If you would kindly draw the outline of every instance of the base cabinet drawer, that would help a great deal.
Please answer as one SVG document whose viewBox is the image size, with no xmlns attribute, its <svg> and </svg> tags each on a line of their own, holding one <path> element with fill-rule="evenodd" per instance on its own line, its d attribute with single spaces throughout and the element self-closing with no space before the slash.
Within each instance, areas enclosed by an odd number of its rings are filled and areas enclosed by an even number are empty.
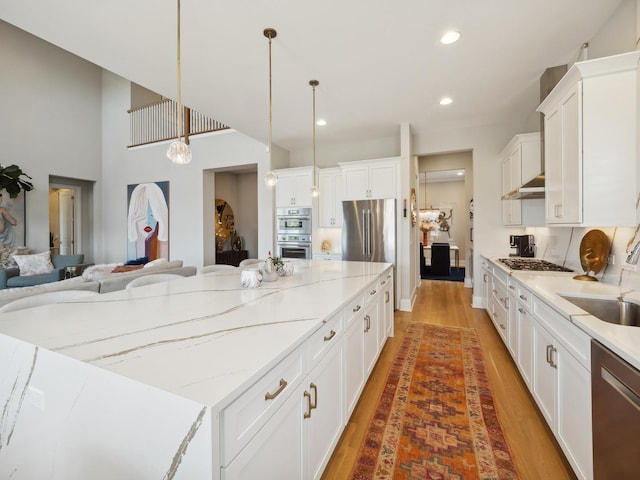
<svg viewBox="0 0 640 480">
<path fill-rule="evenodd" d="M 300 384 L 282 405 L 267 424 L 246 446 L 233 460 L 230 464 L 221 470 L 221 479 L 228 480 L 266 479 L 291 480 L 299 480 L 303 478 L 302 451 L 302 441 L 303 404 L 301 400 L 305 386 Z"/>
<path fill-rule="evenodd" d="M 221 430 L 222 434 L 221 451 L 221 465 L 227 465 L 247 442 L 255 435 L 292 393 L 293 388 L 302 380 L 306 369 L 304 352 L 303 348 L 298 348 L 283 360 L 275 367 L 221 412 Z"/>
</svg>

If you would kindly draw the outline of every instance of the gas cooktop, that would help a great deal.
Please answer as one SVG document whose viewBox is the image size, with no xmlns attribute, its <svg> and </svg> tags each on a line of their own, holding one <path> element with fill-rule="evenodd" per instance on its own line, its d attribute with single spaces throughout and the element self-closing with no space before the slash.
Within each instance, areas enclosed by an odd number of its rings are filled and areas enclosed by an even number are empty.
<svg viewBox="0 0 640 480">
<path fill-rule="evenodd" d="M 500 258 L 499 261 L 512 270 L 540 271 L 563 272 L 574 272 L 571 269 L 543 260 L 531 258 Z"/>
</svg>

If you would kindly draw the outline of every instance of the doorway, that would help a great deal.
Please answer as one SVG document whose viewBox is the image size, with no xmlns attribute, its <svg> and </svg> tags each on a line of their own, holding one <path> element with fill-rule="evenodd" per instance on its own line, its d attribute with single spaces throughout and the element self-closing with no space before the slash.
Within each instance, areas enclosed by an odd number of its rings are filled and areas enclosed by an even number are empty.
<svg viewBox="0 0 640 480">
<path fill-rule="evenodd" d="M 465 286 L 471 287 L 472 270 L 473 240 L 472 234 L 473 224 L 472 202 L 473 194 L 473 164 L 471 150 L 422 156 L 418 157 L 419 186 L 418 207 L 418 225 L 420 229 L 420 241 L 423 245 L 421 255 L 421 278 L 429 278 L 430 274 L 440 277 L 427 270 L 427 266 L 432 267 L 432 255 L 438 253 L 438 261 L 442 255 L 450 260 L 435 263 L 448 264 L 446 279 L 466 282 Z M 432 244 L 436 244 L 437 248 L 432 250 Z"/>
<path fill-rule="evenodd" d="M 234 258 L 239 251 L 250 258 L 259 258 L 258 245 L 258 237 L 257 164 L 250 165 L 203 170 L 203 225 L 204 265 L 227 262 L 229 257 Z M 233 211 L 233 226 L 227 237 L 222 238 L 218 235 L 220 214 L 217 207 L 223 204 L 228 207 L 229 211 Z M 232 237 L 236 239 L 238 246 L 234 249 Z"/>
<path fill-rule="evenodd" d="M 77 254 L 81 253 L 85 255 L 85 262 L 91 262 L 94 255 L 93 194 L 94 182 L 70 178 L 49 176 L 49 246 L 52 254 Z"/>
</svg>

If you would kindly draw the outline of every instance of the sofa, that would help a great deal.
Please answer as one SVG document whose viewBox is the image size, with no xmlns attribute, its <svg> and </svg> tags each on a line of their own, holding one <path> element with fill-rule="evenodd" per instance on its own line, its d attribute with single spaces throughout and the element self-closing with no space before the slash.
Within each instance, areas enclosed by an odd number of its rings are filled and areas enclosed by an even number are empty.
<svg viewBox="0 0 640 480">
<path fill-rule="evenodd" d="M 69 290 L 87 290 L 102 293 L 106 293 L 124 289 L 130 281 L 141 276 L 160 273 L 175 273 L 186 277 L 195 275 L 197 271 L 196 266 L 184 266 L 182 260 L 158 263 L 151 262 L 143 267 L 133 271 L 113 273 L 113 271 L 119 264 L 89 266 L 80 276 L 55 282 L 17 288 L 7 288 L 0 291 L 0 307 L 12 301 L 31 295 L 47 292 Z"/>
<path fill-rule="evenodd" d="M 84 259 L 84 254 L 65 255 L 59 254 L 50 256 L 51 263 L 53 264 L 53 270 L 47 273 L 36 274 L 32 275 L 20 275 L 20 270 L 17 266 L 15 267 L 4 268 L 0 269 L 0 290 L 8 288 L 25 287 L 60 281 L 65 278 L 65 271 L 67 267 L 78 266 L 83 265 Z"/>
</svg>

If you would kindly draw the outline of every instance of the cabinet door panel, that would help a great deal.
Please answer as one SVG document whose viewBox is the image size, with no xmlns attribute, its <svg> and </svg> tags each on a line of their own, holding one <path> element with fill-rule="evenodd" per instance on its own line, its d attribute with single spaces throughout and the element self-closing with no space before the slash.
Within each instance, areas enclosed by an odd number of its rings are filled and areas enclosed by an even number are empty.
<svg viewBox="0 0 640 480">
<path fill-rule="evenodd" d="M 316 480 L 320 478 L 324 469 L 339 438 L 344 423 L 343 412 L 343 382 L 342 373 L 343 351 L 342 345 L 335 345 L 332 349 L 312 371 L 309 377 L 308 391 L 312 396 L 311 400 L 317 405 L 310 412 L 310 417 L 305 420 L 306 456 L 306 464 L 307 478 Z M 316 388 L 310 387 L 311 382 Z M 303 408 L 309 406 L 304 404 Z"/>
<path fill-rule="evenodd" d="M 345 354 L 345 383 L 346 405 L 347 418 L 350 416 L 357 402 L 359 394 L 364 383 L 364 348 L 363 319 L 364 315 L 360 314 L 351 324 L 346 333 L 345 342 L 346 353 Z"/>
<path fill-rule="evenodd" d="M 303 477 L 302 462 L 302 426 L 303 414 L 301 401 L 303 389 L 300 385 L 270 420 L 227 467 L 222 469 L 222 480 L 241 480 L 263 478 L 268 479 L 291 480 L 298 480 Z M 285 461 L 283 461 L 283 452 L 287 452 Z"/>
<path fill-rule="evenodd" d="M 543 328 L 535 322 L 533 329 L 534 337 L 534 361 L 533 384 L 533 394 L 543 415 L 551 428 L 555 430 L 556 404 L 556 369 L 551 365 L 549 361 L 557 358 L 557 353 L 552 350 L 555 346 L 554 338 Z"/>
<path fill-rule="evenodd" d="M 592 479 L 592 439 L 591 398 L 591 381 L 590 372 L 563 348 L 558 347 L 558 400 L 557 433 L 558 440 L 571 464 L 578 474 L 578 478 Z"/>
<path fill-rule="evenodd" d="M 563 202 L 563 221 L 569 223 L 582 223 L 582 154 L 581 99 L 579 85 L 566 97 L 561 106 L 562 112 L 562 158 L 563 178 L 562 182 Z"/>
<path fill-rule="evenodd" d="M 377 165 L 370 167 L 369 177 L 370 185 L 370 196 L 373 198 L 396 198 L 396 176 L 395 174 L 396 170 L 394 165 Z"/>
<path fill-rule="evenodd" d="M 343 184 L 344 200 L 355 200 L 368 198 L 369 182 L 368 171 L 368 167 L 362 167 L 354 168 L 352 167 L 343 169 Z"/>
</svg>

